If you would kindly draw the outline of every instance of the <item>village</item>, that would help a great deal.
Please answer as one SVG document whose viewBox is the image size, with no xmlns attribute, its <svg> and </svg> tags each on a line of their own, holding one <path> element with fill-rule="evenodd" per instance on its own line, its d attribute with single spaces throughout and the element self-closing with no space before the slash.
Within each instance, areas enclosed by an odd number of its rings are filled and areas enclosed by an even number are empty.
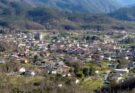
<svg viewBox="0 0 135 93">
<path fill-rule="evenodd" d="M 47 77 L 43 75 L 44 73 L 48 76 L 58 76 L 64 78 L 68 77 L 73 80 L 75 84 L 79 84 L 81 88 L 92 86 L 92 81 L 99 82 L 94 89 L 104 86 L 112 86 L 123 82 L 127 80 L 135 77 L 135 47 L 134 43 L 135 35 L 134 33 L 130 34 L 125 31 L 102 32 L 94 31 L 29 31 L 25 32 L 20 32 L 12 34 L 7 34 L 0 32 L 0 41 L 4 43 L 0 43 L 0 65 L 16 62 L 15 63 L 23 64 L 17 67 L 13 70 L 4 73 L 10 76 L 16 76 L 33 77 L 40 76 Z M 61 87 L 64 85 L 60 82 L 57 87 Z M 7 42 L 9 47 L 5 47 L 1 44 L 7 44 Z M 87 83 L 91 81 L 91 85 Z M 30 65 L 32 67 L 27 67 Z"/>
</svg>

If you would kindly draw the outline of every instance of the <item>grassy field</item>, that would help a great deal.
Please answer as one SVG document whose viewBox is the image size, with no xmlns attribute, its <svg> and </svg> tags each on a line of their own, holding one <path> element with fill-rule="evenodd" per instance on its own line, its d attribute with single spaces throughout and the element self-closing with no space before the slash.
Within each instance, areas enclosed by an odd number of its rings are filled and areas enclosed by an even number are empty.
<svg viewBox="0 0 135 93">
<path fill-rule="evenodd" d="M 103 85 L 103 81 L 99 79 L 93 79 L 89 78 L 89 79 L 83 81 L 80 86 L 82 89 L 86 89 L 95 90 L 102 87 Z"/>
</svg>

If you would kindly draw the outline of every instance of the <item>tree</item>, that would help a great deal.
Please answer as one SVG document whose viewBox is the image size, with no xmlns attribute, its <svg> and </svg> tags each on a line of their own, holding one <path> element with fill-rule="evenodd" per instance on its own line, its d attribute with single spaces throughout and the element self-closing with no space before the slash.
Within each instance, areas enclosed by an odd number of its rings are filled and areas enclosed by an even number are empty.
<svg viewBox="0 0 135 93">
<path fill-rule="evenodd" d="M 83 74 L 86 76 L 84 77 L 89 76 L 90 76 L 91 72 L 90 74 L 90 68 L 84 68 L 83 70 Z"/>
</svg>

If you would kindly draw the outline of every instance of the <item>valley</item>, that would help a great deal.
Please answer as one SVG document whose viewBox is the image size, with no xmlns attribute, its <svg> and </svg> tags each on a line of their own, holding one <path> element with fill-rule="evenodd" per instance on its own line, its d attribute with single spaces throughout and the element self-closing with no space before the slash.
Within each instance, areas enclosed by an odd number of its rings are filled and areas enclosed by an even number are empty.
<svg viewBox="0 0 135 93">
<path fill-rule="evenodd" d="M 0 91 L 3 91 L 7 93 L 16 93 L 19 91 L 22 93 L 28 92 L 31 93 L 43 93 L 44 90 L 50 93 L 56 93 L 54 92 L 65 93 L 75 93 L 75 92 L 79 93 L 83 92 L 88 93 L 92 93 L 96 91 L 102 90 L 102 87 L 114 87 L 122 83 L 127 81 L 129 79 L 134 79 L 134 43 L 135 33 L 128 33 L 125 31 L 116 31 L 110 32 L 102 31 L 104 32 L 96 31 L 57 31 L 59 30 L 51 31 L 41 31 L 43 30 L 38 31 L 34 30 L 24 31 L 18 31 L 15 33 L 5 33 L 1 29 L 0 34 L 0 74 L 1 74 L 0 78 L 1 82 L 0 87 L 6 86 L 6 88 L 0 88 Z M 5 79 L 1 78 L 5 76 Z M 25 86 L 29 86 L 26 89 Z M 69 87 L 72 90 L 68 90 Z M 117 91 L 123 91 L 118 89 Z"/>
<path fill-rule="evenodd" d="M 135 25 L 135 14 L 134 10 L 135 6 L 135 0 L 68 0 L 0 0 L 0 93 L 135 93 Z"/>
</svg>

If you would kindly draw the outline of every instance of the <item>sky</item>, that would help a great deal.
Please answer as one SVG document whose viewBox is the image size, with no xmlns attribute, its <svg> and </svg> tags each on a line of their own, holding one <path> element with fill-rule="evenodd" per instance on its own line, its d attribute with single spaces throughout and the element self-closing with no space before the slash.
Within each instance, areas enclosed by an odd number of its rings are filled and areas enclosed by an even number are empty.
<svg viewBox="0 0 135 93">
<path fill-rule="evenodd" d="M 116 0 L 119 2 L 125 5 L 128 5 L 135 4 L 135 0 Z"/>
</svg>

